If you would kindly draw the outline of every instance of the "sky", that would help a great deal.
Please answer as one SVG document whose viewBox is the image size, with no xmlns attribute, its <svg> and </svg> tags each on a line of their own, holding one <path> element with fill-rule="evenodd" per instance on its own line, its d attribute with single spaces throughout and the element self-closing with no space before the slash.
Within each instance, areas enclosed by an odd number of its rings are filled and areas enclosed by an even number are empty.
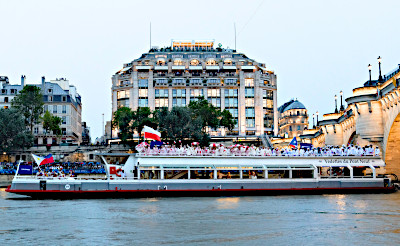
<svg viewBox="0 0 400 246">
<path fill-rule="evenodd" d="M 319 110 L 320 115 L 334 111 L 335 104 L 334 96 L 342 90 L 345 98 L 351 96 L 353 88 L 360 87 L 369 78 L 367 65 L 372 64 L 373 79 L 378 77 L 377 57 L 382 56 L 382 73 L 386 74 L 397 67 L 400 62 L 400 37 L 398 12 L 400 8 L 400 1 L 351 1 L 261 1 L 234 1 L 124 1 L 120 0 L 106 1 L 94 0 L 42 1 L 0 0 L 0 76 L 8 76 L 11 84 L 19 84 L 21 75 L 26 75 L 28 83 L 40 83 L 41 76 L 45 76 L 47 81 L 57 78 L 67 78 L 77 89 L 82 98 L 82 120 L 87 122 L 91 130 L 92 141 L 103 133 L 102 116 L 104 112 L 106 121 L 111 119 L 111 77 L 127 63 L 147 52 L 150 46 L 149 33 L 150 21 L 152 26 L 152 46 L 169 46 L 172 39 L 212 39 L 226 47 L 234 48 L 234 22 L 237 30 L 237 51 L 245 54 L 249 57 L 263 63 L 277 75 L 278 91 L 278 106 L 295 97 L 307 107 L 312 123 L 312 114 Z"/>
</svg>

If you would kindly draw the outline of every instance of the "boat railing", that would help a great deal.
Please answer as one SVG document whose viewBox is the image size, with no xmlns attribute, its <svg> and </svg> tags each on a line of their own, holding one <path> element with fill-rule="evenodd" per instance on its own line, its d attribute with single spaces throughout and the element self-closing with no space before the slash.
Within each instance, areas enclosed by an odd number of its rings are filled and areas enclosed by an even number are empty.
<svg viewBox="0 0 400 246">
<path fill-rule="evenodd" d="M 259 157 L 295 157 L 293 158 L 300 157 L 308 157 L 312 158 L 317 157 L 315 158 L 328 157 L 344 157 L 342 158 L 356 157 L 360 158 L 367 157 L 380 157 L 380 155 L 326 155 L 294 155 L 286 154 L 288 155 L 283 154 L 275 155 L 250 154 L 242 153 L 244 154 L 237 153 L 233 154 L 231 153 L 227 154 L 217 153 L 195 153 L 191 154 L 183 153 L 137 153 L 136 155 L 137 157 L 156 156 L 168 157 L 171 156 L 193 157 L 202 156 L 211 156 L 226 157 L 224 156 L 231 157 L 250 157 L 254 156 Z"/>
</svg>

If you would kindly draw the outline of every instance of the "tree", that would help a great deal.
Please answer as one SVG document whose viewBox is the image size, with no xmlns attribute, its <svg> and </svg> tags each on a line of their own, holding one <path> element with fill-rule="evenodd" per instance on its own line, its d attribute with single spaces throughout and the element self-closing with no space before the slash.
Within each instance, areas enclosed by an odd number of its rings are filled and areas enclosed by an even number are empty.
<svg viewBox="0 0 400 246">
<path fill-rule="evenodd" d="M 230 131 L 234 128 L 237 122 L 236 121 L 233 117 L 231 113 L 228 110 L 224 109 L 221 114 L 220 126 L 225 127 Z"/>
<path fill-rule="evenodd" d="M 43 96 L 39 87 L 32 85 L 26 85 L 12 101 L 11 105 L 24 116 L 25 125 L 29 128 L 33 135 L 33 127 L 35 123 L 39 120 L 39 118 L 43 112 L 43 107 L 44 103 L 43 100 Z"/>
<path fill-rule="evenodd" d="M 197 118 L 192 118 L 192 114 L 191 110 L 187 107 L 173 107 L 171 111 L 166 108 L 162 109 L 156 113 L 156 117 L 159 123 L 159 129 L 161 132 L 163 137 L 169 140 L 176 141 L 186 139 L 191 139 L 196 141 L 200 141 L 203 137 L 202 128 L 202 122 L 201 117 Z"/>
<path fill-rule="evenodd" d="M 46 111 L 43 116 L 40 117 L 43 127 L 46 131 L 46 133 L 51 131 L 55 134 L 57 135 L 61 135 L 61 130 L 60 125 L 61 127 L 62 120 L 61 118 L 53 115 L 48 111 Z"/>
<path fill-rule="evenodd" d="M 24 120 L 24 116 L 18 111 L 15 109 L 12 108 L 8 109 L 0 109 L 0 152 L 5 152 L 16 149 L 22 149 L 31 147 L 33 144 L 33 136 L 26 128 Z"/>
<path fill-rule="evenodd" d="M 123 143 L 125 144 L 129 138 L 132 138 L 134 131 L 134 129 L 132 125 L 134 116 L 134 113 L 130 108 L 126 107 L 122 107 L 115 111 L 114 114 L 112 124 L 113 127 L 119 129 L 118 135 L 122 142 Z"/>
<path fill-rule="evenodd" d="M 145 125 L 154 128 L 158 127 L 157 126 L 156 119 L 151 115 L 153 114 L 149 107 L 139 107 L 133 114 L 133 129 L 137 131 L 140 135 L 142 130 Z"/>
<path fill-rule="evenodd" d="M 205 132 L 206 127 L 217 128 L 219 127 L 220 121 L 221 111 L 219 110 L 202 97 L 200 97 L 198 101 L 191 101 L 188 106 L 190 109 L 192 113 L 193 118 L 195 119 L 200 117 L 202 122 L 202 127 Z"/>
</svg>

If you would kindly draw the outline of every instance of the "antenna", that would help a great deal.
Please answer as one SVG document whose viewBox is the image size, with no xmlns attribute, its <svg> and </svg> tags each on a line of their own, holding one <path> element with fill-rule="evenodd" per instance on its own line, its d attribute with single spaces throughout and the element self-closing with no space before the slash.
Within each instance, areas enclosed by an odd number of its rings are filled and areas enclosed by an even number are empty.
<svg viewBox="0 0 400 246">
<path fill-rule="evenodd" d="M 150 33 L 149 31 L 150 37 L 150 50 L 151 48 L 151 21 L 150 24 Z"/>
<path fill-rule="evenodd" d="M 234 34 L 235 40 L 234 38 L 235 42 L 235 51 L 236 49 L 236 25 L 234 22 Z"/>
</svg>

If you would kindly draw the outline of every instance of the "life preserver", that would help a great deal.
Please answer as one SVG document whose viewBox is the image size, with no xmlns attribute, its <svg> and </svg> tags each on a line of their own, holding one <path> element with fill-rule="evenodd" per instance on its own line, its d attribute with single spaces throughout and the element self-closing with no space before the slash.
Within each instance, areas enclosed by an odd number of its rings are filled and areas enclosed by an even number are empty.
<svg viewBox="0 0 400 246">
<path fill-rule="evenodd" d="M 122 169 L 120 168 L 116 170 L 116 175 L 117 177 L 121 177 L 121 174 L 118 173 L 122 171 Z"/>
<path fill-rule="evenodd" d="M 66 190 L 69 190 L 70 189 L 70 185 L 68 184 L 66 184 L 65 187 Z"/>
</svg>

